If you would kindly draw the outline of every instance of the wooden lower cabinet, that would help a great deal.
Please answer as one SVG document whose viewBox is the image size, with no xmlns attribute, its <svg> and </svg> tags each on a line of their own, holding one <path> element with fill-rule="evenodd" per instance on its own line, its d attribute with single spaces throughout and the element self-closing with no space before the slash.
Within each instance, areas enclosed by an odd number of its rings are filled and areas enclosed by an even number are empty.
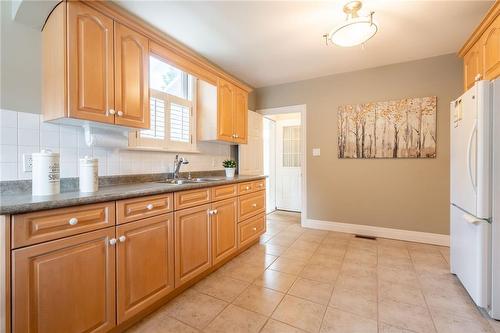
<svg viewBox="0 0 500 333">
<path fill-rule="evenodd" d="M 175 287 L 181 286 L 211 267 L 212 263 L 211 259 L 210 214 L 209 216 L 210 204 L 190 208 L 181 210 L 174 212 L 175 222 L 174 230 L 175 236 Z"/>
<path fill-rule="evenodd" d="M 212 258 L 213 264 L 216 264 L 228 257 L 234 254 L 237 250 L 237 198 L 233 198 L 213 203 L 212 204 L 211 224 L 212 254 Z"/>
<path fill-rule="evenodd" d="M 116 231 L 117 241 L 117 255 L 116 259 L 117 265 L 117 318 L 119 324 L 145 309 L 171 292 L 174 288 L 174 250 L 173 227 L 173 212 L 117 226 Z"/>
<path fill-rule="evenodd" d="M 110 239 L 114 239 L 115 233 L 114 227 L 19 249 L 12 251 L 13 296 L 13 333 L 59 333 L 106 332 L 115 326 L 115 248 L 110 243 Z"/>
<path fill-rule="evenodd" d="M 243 247 L 251 243 L 259 238 L 266 230 L 266 218 L 264 213 L 263 213 L 256 216 L 238 224 L 238 241 L 239 247 Z"/>
</svg>

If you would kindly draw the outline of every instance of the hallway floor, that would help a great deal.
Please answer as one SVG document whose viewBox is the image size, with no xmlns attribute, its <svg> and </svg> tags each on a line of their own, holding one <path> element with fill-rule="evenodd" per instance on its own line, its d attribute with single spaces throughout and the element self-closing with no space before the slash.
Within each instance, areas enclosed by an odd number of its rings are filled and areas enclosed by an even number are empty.
<svg viewBox="0 0 500 333">
<path fill-rule="evenodd" d="M 299 214 L 284 212 L 276 212 L 269 215 L 267 231 L 261 238 L 261 242 L 252 247 L 130 329 L 128 333 L 207 332 L 271 332 L 406 333 L 412 332 L 467 333 L 483 332 L 500 333 L 500 322 L 486 319 L 477 309 L 455 276 L 449 273 L 449 248 L 422 244 L 383 239 L 371 240 L 356 238 L 350 234 L 331 232 L 301 228 Z"/>
</svg>

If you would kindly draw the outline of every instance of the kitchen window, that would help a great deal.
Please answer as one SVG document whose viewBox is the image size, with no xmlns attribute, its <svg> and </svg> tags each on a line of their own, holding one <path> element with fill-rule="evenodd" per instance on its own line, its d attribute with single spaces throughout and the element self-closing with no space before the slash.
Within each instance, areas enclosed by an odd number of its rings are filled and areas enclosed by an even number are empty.
<svg viewBox="0 0 500 333">
<path fill-rule="evenodd" d="M 196 78 L 180 69 L 175 67 L 158 57 L 150 55 L 150 71 L 149 75 L 150 83 L 150 129 L 136 131 L 130 138 L 130 146 L 136 148 L 184 151 L 196 151 L 194 132 L 195 132 L 195 103 L 194 99 Z"/>
</svg>

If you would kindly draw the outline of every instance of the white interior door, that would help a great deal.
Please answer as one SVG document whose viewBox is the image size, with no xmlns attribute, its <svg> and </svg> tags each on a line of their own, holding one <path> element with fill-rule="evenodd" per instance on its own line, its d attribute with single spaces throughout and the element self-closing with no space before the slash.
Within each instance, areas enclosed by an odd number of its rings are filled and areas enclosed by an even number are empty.
<svg viewBox="0 0 500 333">
<path fill-rule="evenodd" d="M 276 205 L 277 209 L 301 212 L 301 152 L 301 126 L 300 119 L 296 119 L 276 120 Z"/>
<path fill-rule="evenodd" d="M 272 213 L 276 208 L 276 122 L 268 118 L 263 118 L 264 156 L 264 174 L 267 176 L 266 181 L 266 213 Z"/>
<path fill-rule="evenodd" d="M 253 111 L 248 111 L 248 139 L 247 144 L 243 144 L 239 145 L 239 174 L 244 175 L 262 175 L 264 171 L 263 159 L 264 155 L 263 148 L 263 116 Z"/>
</svg>

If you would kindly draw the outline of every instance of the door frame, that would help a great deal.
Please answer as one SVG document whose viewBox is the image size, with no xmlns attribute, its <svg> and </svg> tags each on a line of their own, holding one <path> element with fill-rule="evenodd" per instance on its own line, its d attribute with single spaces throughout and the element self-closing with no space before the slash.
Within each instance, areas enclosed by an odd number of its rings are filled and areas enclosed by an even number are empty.
<svg viewBox="0 0 500 333">
<path fill-rule="evenodd" d="M 307 220 L 307 135 L 306 137 L 307 129 L 306 117 L 307 109 L 306 104 L 302 104 L 298 105 L 293 105 L 280 107 L 261 109 L 257 110 L 257 112 L 265 116 L 270 115 L 290 113 L 301 113 L 301 184 L 301 223 L 304 227 L 304 224 Z"/>
</svg>

